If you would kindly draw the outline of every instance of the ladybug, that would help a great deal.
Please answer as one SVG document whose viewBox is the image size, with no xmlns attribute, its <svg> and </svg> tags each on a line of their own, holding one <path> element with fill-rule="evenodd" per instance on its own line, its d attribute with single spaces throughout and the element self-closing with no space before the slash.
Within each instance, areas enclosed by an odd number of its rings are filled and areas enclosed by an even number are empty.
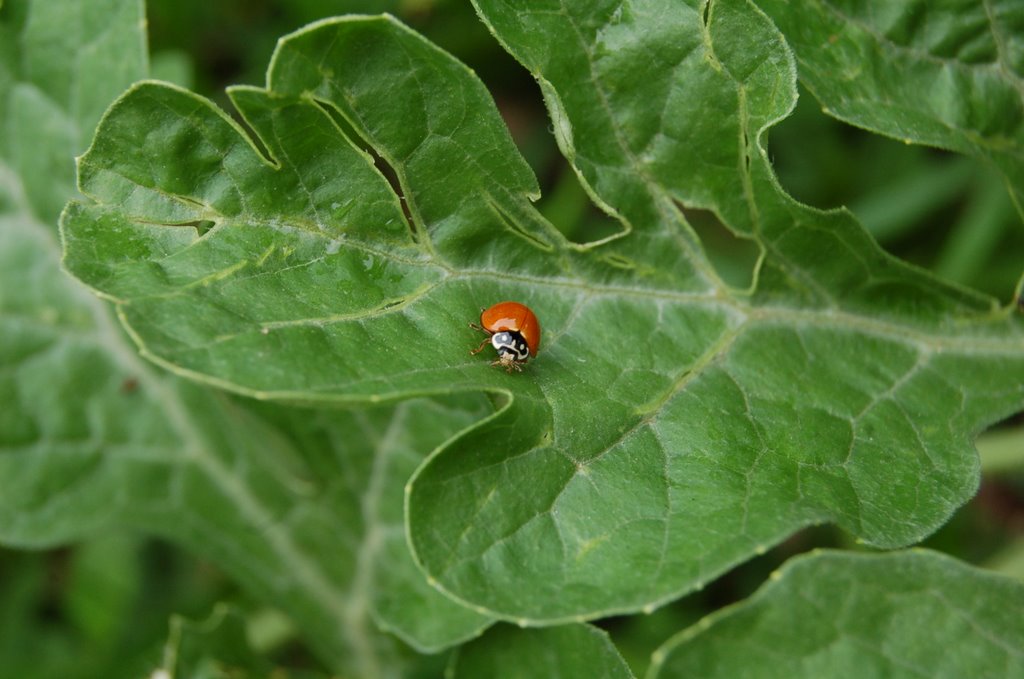
<svg viewBox="0 0 1024 679">
<path fill-rule="evenodd" d="M 498 359 L 491 364 L 503 367 L 509 372 L 522 370 L 522 366 L 531 356 L 535 356 L 539 348 L 541 331 L 539 323 L 533 311 L 521 303 L 510 301 L 503 301 L 481 311 L 480 324 L 470 323 L 470 327 L 484 332 L 488 335 L 471 354 L 479 353 L 489 342 L 498 353 Z"/>
</svg>

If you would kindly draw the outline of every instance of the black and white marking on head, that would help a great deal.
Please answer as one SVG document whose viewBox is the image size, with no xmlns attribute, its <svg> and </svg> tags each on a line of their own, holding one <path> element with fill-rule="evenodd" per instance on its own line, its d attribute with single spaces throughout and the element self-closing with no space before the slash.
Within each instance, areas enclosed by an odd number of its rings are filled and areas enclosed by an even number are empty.
<svg viewBox="0 0 1024 679">
<path fill-rule="evenodd" d="M 520 333 L 515 331 L 503 331 L 492 334 L 491 343 L 500 356 L 508 356 L 517 361 L 526 361 L 529 357 L 529 348 L 527 343 Z"/>
</svg>

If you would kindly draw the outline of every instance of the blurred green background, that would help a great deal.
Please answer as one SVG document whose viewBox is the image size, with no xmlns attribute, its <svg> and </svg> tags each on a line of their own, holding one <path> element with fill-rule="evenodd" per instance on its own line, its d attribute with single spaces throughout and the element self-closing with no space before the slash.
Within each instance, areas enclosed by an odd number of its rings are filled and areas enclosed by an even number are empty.
<svg viewBox="0 0 1024 679">
<path fill-rule="evenodd" d="M 248 597 L 211 565 L 198 560 L 171 545 L 140 536 L 110 535 L 73 547 L 38 553 L 1 550 L 0 558 L 0 678 L 67 677 L 146 677 L 159 662 L 171 614 L 205 618 L 219 601 L 233 602 L 246 614 L 254 644 L 284 666 L 316 668 L 316 662 L 291 634 L 287 621 Z M 884 248 L 945 278 L 981 290 L 1008 304 L 1024 265 L 1024 225 L 998 174 L 973 160 L 876 136 L 825 117 L 811 96 L 803 91 L 795 114 L 772 130 L 768 146 L 782 183 L 796 198 L 823 209 L 845 205 L 858 215 Z M 352 12 L 391 12 L 472 67 L 491 90 L 518 144 L 545 189 L 539 209 L 571 239 L 590 242 L 617 227 L 594 207 L 557 150 L 538 90 L 530 75 L 501 50 L 466 2 L 339 0 L 148 0 L 152 75 L 195 89 L 228 109 L 223 87 L 238 83 L 260 85 L 277 38 L 319 18 Z M 1024 578 L 1024 419 L 1018 418 L 980 443 L 986 473 L 979 495 L 926 544 L 965 560 Z M 798 533 L 776 549 L 740 567 L 706 589 L 652 614 L 601 621 L 639 672 L 651 650 L 676 631 L 714 609 L 749 595 L 787 557 L 817 546 L 859 547 L 833 528 L 821 527 Z M 747 285 L 756 249 L 732 237 L 708 212 L 687 213 L 723 275 L 736 285 Z"/>
</svg>

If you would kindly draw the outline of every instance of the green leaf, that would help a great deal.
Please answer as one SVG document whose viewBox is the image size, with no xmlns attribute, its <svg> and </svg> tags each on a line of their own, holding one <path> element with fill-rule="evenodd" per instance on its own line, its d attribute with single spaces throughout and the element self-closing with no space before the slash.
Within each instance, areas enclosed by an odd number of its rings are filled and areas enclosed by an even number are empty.
<svg viewBox="0 0 1024 679">
<path fill-rule="evenodd" d="M 65 615 L 74 621 L 76 627 L 82 630 L 96 656 L 109 643 L 118 639 L 118 633 L 130 625 L 125 623 L 132 618 L 132 607 L 139 600 L 143 582 L 139 559 L 140 542 L 137 538 L 120 535 L 101 538 L 84 544 L 75 552 L 72 570 L 68 578 Z M 139 628 L 136 622 L 131 628 Z"/>
<path fill-rule="evenodd" d="M 80 165 L 81 186 L 92 202 L 71 203 L 62 219 L 67 268 L 112 301 L 144 355 L 180 374 L 263 398 L 308 402 L 360 402 L 472 390 L 491 391 L 503 408 L 436 451 L 415 475 L 407 498 L 408 535 L 421 565 L 439 588 L 480 611 L 517 621 L 564 621 L 648 608 L 681 595 L 806 525 L 832 521 L 870 543 L 891 547 L 916 541 L 940 525 L 977 488 L 978 462 L 970 442 L 975 432 L 1024 406 L 1024 324 L 991 299 L 944 283 L 885 255 L 847 212 L 819 212 L 794 202 L 778 187 L 763 147 L 763 130 L 792 110 L 795 66 L 781 35 L 754 6 L 734 0 L 699 9 L 651 0 L 633 5 L 589 4 L 549 12 L 480 1 L 478 8 L 494 34 L 540 81 L 560 144 L 596 201 L 623 223 L 621 237 L 589 246 L 567 242 L 529 206 L 537 187 L 482 85 L 465 67 L 390 18 L 346 18 L 321 22 L 282 39 L 270 65 L 266 89 L 232 88 L 228 94 L 255 137 L 201 97 L 158 82 L 136 86 L 110 109 Z M 506 375 L 467 353 L 480 340 L 467 326 L 484 306 L 501 299 L 522 299 L 538 312 L 545 331 L 541 352 L 522 374 Z M 679 207 L 706 209 L 762 250 L 752 291 L 737 291 L 720 281 Z"/>
<path fill-rule="evenodd" d="M 751 598 L 714 614 L 677 635 L 656 652 L 649 677 L 731 677 L 756 675 L 760 677 L 809 677 L 819 678 L 859 676 L 913 677 L 1011 677 L 1024 673 L 1024 632 L 1018 614 L 1024 604 L 1024 586 L 1020 582 L 980 570 L 934 552 L 919 550 L 879 555 L 819 552 L 791 560 Z"/>
<path fill-rule="evenodd" d="M 0 442 L 5 454 L 0 457 L 0 534 L 9 545 L 48 545 L 91 532 L 113 517 L 121 479 L 110 473 L 104 451 L 148 449 L 158 445 L 175 445 L 175 437 L 163 421 L 162 406 L 147 394 L 136 394 L 125 388 L 137 379 L 141 363 L 125 342 L 107 307 L 59 270 L 60 249 L 54 230 L 60 205 L 73 195 L 74 154 L 81 151 L 102 110 L 91 98 L 106 95 L 106 102 L 144 70 L 142 9 L 137 1 L 111 0 L 84 4 L 69 1 L 46 3 L 15 2 L 4 5 L 0 17 L 0 141 L 0 343 Z M 105 22 L 109 31 L 94 32 Z"/>
<path fill-rule="evenodd" d="M 54 625 L 39 614 L 40 602 L 46 595 L 48 587 L 47 577 L 53 568 L 46 555 L 37 553 L 14 553 L 4 549 L 0 554 L 0 621 L 6 631 L 0 640 L 0 665 L 8 676 L 29 679 L 46 679 L 57 676 L 69 676 L 70 671 L 82 669 L 81 642 L 63 630 L 54 629 Z M 122 666 L 132 664 L 137 658 L 121 657 Z M 90 655 L 91 660 L 103 653 Z"/>
<path fill-rule="evenodd" d="M 1004 173 L 1018 208 L 1024 214 L 1024 36 L 1024 5 L 1014 0 L 928 4 L 902 0 L 880 6 L 849 0 L 756 0 L 781 29 L 796 55 L 800 78 L 829 114 L 855 125 L 906 141 L 949 149 L 988 160 Z"/>
<path fill-rule="evenodd" d="M 0 155 L 21 178 L 33 213 L 46 224 L 54 224 L 67 199 L 75 193 L 75 168 L 71 159 L 86 148 L 101 115 L 113 98 L 132 82 L 143 77 L 147 69 L 143 6 L 141 0 L 101 0 L 83 3 L 64 0 L 52 2 L 13 2 L 2 8 L 0 30 L 0 92 L 5 93 L 0 102 Z"/>
<path fill-rule="evenodd" d="M 481 677 L 497 679 L 530 679 L 541 677 L 548 679 L 571 679 L 579 677 L 598 679 L 626 679 L 634 676 L 604 631 L 587 624 L 571 624 L 540 629 L 522 629 L 507 625 L 495 626 L 484 636 L 460 648 L 453 658 L 446 675 L 451 679 L 467 679 Z"/>
<path fill-rule="evenodd" d="M 255 545 L 286 540 L 305 546 L 306 568 L 324 569 L 340 592 L 334 596 L 335 622 L 324 621 L 317 633 L 335 637 L 339 621 L 352 646 L 376 642 L 368 625 L 370 617 L 382 629 L 392 633 L 421 652 L 435 652 L 477 635 L 492 622 L 490 618 L 458 605 L 431 588 L 413 562 L 406 543 L 402 510 L 405 484 L 428 451 L 488 412 L 476 399 L 464 398 L 444 402 L 422 399 L 406 401 L 397 406 L 347 411 L 329 410 L 313 411 L 264 406 L 259 411 L 287 437 L 288 448 L 261 452 L 276 482 L 263 478 L 249 480 L 251 487 L 274 490 L 296 518 L 281 526 L 281 536 L 256 536 Z M 243 518 L 233 530 L 241 533 L 259 522 Z M 322 594 L 311 580 L 308 595 L 314 597 Z M 263 560 L 275 564 L 281 558 L 269 553 Z M 314 625 L 302 621 L 303 630 L 309 634 Z M 222 529 L 229 530 L 228 519 L 221 518 Z M 363 673 L 380 671 L 366 666 Z M 282 460 L 292 460 L 282 469 Z"/>
<path fill-rule="evenodd" d="M 269 663 L 253 652 L 249 646 L 244 619 L 236 611 L 225 606 L 218 606 L 207 620 L 199 622 L 190 621 L 180 616 L 174 616 L 171 620 L 169 637 L 164 649 L 164 657 L 158 672 L 170 679 L 230 679 L 234 677 L 269 676 L 271 669 Z"/>
<path fill-rule="evenodd" d="M 60 271 L 60 250 L 44 204 L 33 201 L 33 191 L 66 201 L 71 195 L 58 170 L 51 178 L 37 167 L 16 163 L 18 148 L 9 144 L 0 155 L 0 367 L 0 540 L 8 544 L 36 548 L 62 543 L 113 527 L 130 527 L 168 537 L 219 565 L 257 596 L 291 614 L 308 644 L 332 667 L 377 676 L 400 674 L 408 651 L 378 631 L 375 620 L 421 650 L 437 650 L 479 633 L 491 621 L 446 599 L 427 584 L 406 547 L 402 523 L 403 485 L 426 452 L 489 411 L 474 400 L 448 404 L 418 401 L 372 412 L 328 413 L 269 411 L 256 415 L 249 406 L 158 371 L 141 360 L 107 305 Z M 95 4 L 110 12 L 109 32 L 97 36 L 82 23 L 90 11 L 70 0 L 60 3 L 9 3 L 0 15 L 0 99 L 5 140 L 33 140 L 35 151 L 74 172 L 72 141 L 95 113 L 81 97 L 61 96 L 101 79 L 106 92 L 128 86 L 115 78 L 145 68 L 140 56 L 142 13 L 137 1 Z M 48 102 L 62 126 L 58 135 L 35 137 L 32 115 L 8 115 L 24 100 Z M 35 50 L 79 55 L 75 72 L 66 75 Z M 41 71 L 47 73 L 48 90 L 30 80 Z M 106 54 L 118 64 L 103 63 L 91 50 Z M 16 53 L 7 51 L 8 38 L 24 48 Z M 349 440 L 350 431 L 361 431 L 361 438 Z M 120 19 L 134 10 L 134 21 Z M 18 69 L 39 62 L 31 72 Z"/>
<path fill-rule="evenodd" d="M 126 523 L 171 537 L 220 564 L 254 592 L 291 613 L 323 656 L 339 663 L 361 657 L 350 649 L 375 637 L 367 616 L 424 650 L 441 648 L 478 632 L 489 620 L 448 601 L 429 587 L 418 572 L 405 545 L 401 514 L 403 485 L 436 435 L 434 446 L 481 414 L 476 410 L 447 409 L 431 402 L 409 401 L 396 412 L 317 414 L 334 441 L 345 441 L 345 431 L 359 430 L 367 438 L 358 445 L 321 444 L 304 450 L 337 460 L 328 477 L 337 479 L 326 487 L 310 486 L 309 469 L 281 467 L 299 454 L 293 444 L 239 407 L 202 390 L 162 378 L 129 353 L 97 301 L 61 277 L 52 254 L 32 249 L 46 239 L 44 227 L 27 222 L 39 239 L 0 220 L 0 266 L 16 278 L 27 263 L 37 284 L 27 300 L 33 314 L 51 314 L 46 319 L 21 316 L 6 308 L 1 316 L 14 369 L 0 384 L 10 397 L 0 421 L 4 453 L 0 458 L 0 535 L 8 544 L 48 545 L 76 538 L 113 523 Z M 277 518 L 287 510 L 296 517 L 284 525 Z M 281 573 L 292 573 L 292 581 L 281 582 Z M 310 421 L 309 412 L 292 416 Z M 375 434 L 383 448 L 371 446 Z M 364 474 L 359 481 L 350 466 Z"/>
</svg>

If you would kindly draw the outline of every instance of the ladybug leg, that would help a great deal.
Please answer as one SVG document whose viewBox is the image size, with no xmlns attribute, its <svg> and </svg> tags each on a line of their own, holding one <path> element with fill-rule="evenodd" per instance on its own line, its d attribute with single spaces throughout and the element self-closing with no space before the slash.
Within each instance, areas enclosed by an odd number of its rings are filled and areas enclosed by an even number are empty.
<svg viewBox="0 0 1024 679">
<path fill-rule="evenodd" d="M 479 324 L 470 322 L 469 327 L 475 330 L 485 333 L 486 337 L 481 342 L 479 346 L 475 349 L 470 351 L 471 356 L 481 352 L 489 342 L 491 337 L 491 333 Z"/>
<path fill-rule="evenodd" d="M 490 336 L 485 337 L 477 348 L 470 351 L 470 355 L 474 355 L 482 351 L 484 348 L 490 341 Z"/>
<path fill-rule="evenodd" d="M 490 366 L 503 367 L 510 375 L 513 371 L 518 372 L 522 372 L 522 363 L 519 361 L 498 359 L 491 362 Z"/>
</svg>

